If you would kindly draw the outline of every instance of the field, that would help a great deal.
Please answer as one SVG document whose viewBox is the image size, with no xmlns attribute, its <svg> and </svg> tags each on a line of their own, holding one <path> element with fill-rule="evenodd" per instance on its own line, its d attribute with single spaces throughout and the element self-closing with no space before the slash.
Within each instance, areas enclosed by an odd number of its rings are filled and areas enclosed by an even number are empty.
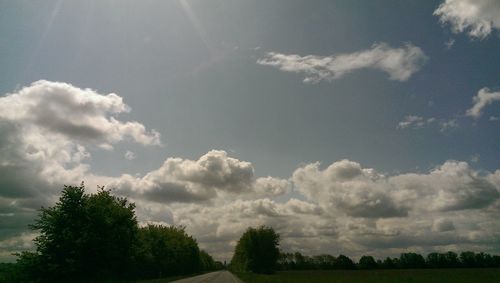
<svg viewBox="0 0 500 283">
<path fill-rule="evenodd" d="M 285 271 L 270 275 L 261 275 L 245 273 L 246 274 L 237 274 L 239 278 L 246 283 L 303 283 L 307 282 L 322 283 L 333 283 L 337 282 L 342 283 L 399 283 L 403 282 L 412 283 L 441 283 L 445 282 L 462 283 L 500 283 L 500 269 L 418 269 L 416 270 L 369 270 L 363 271 L 359 270 L 349 271 L 344 270 L 326 271 Z"/>
</svg>

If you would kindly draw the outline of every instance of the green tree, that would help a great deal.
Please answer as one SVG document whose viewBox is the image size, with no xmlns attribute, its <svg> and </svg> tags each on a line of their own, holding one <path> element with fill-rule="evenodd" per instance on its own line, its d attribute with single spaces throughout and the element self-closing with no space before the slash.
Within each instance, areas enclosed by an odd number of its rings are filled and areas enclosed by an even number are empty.
<svg viewBox="0 0 500 283">
<path fill-rule="evenodd" d="M 373 257 L 364 255 L 364 256 L 361 257 L 359 261 L 359 267 L 362 269 L 373 269 L 377 268 L 377 263 Z"/>
<path fill-rule="evenodd" d="M 425 261 L 422 255 L 415 253 L 409 252 L 411 253 L 403 253 L 400 255 L 399 262 L 401 268 L 421 268 L 425 267 Z"/>
<path fill-rule="evenodd" d="M 137 223 L 134 212 L 135 206 L 123 198 L 119 198 L 111 195 L 110 191 L 101 188 L 97 194 L 86 195 L 83 183 L 79 187 L 71 186 L 65 186 L 58 202 L 52 207 L 41 209 L 38 217 L 31 228 L 38 231 L 40 235 L 35 239 L 36 253 L 22 253 L 18 260 L 19 266 L 26 266 L 37 279 L 48 282 L 68 282 L 78 280 L 94 280 L 125 276 L 131 266 L 137 242 Z M 36 267 L 29 264 L 36 261 Z"/>
<path fill-rule="evenodd" d="M 335 267 L 338 269 L 355 269 L 355 265 L 353 261 L 348 257 L 344 255 L 340 254 L 336 259 L 335 263 Z"/>
<path fill-rule="evenodd" d="M 196 240 L 187 234 L 184 227 L 153 225 L 149 225 L 140 229 L 140 247 L 139 264 L 142 275 L 148 277 L 160 277 L 181 274 L 189 274 L 198 272 L 202 270 L 202 261 L 200 258 L 200 251 Z"/>
<path fill-rule="evenodd" d="M 213 258 L 208 253 L 203 250 L 201 250 L 200 253 L 201 269 L 204 271 L 212 271 L 217 269 L 216 264 Z"/>
<path fill-rule="evenodd" d="M 262 226 L 257 228 L 248 228 L 239 240 L 235 248 L 235 252 L 231 261 L 231 267 L 236 270 L 241 271 L 249 271 L 257 273 L 271 273 L 275 270 L 277 261 L 280 255 L 279 248 L 279 244 L 280 236 L 270 227 Z"/>
</svg>

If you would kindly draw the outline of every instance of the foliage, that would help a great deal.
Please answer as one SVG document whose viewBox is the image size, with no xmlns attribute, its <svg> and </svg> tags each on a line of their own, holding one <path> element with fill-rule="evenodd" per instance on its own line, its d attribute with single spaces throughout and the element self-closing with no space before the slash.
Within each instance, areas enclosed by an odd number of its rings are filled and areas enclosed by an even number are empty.
<svg viewBox="0 0 500 283">
<path fill-rule="evenodd" d="M 201 250 L 199 256 L 200 254 L 201 269 L 204 271 L 210 271 L 218 269 L 214 260 L 206 251 L 202 250 Z"/>
<path fill-rule="evenodd" d="M 377 268 L 377 263 L 373 257 L 372 256 L 368 256 L 364 255 L 366 256 L 362 256 L 359 261 L 359 268 L 364 269 L 373 269 Z"/>
<path fill-rule="evenodd" d="M 281 271 L 271 275 L 248 273 L 237 274 L 243 282 L 252 283 L 310 283 L 308 282 L 321 283 L 339 282 L 348 283 L 398 283 L 402 282 L 423 283 L 474 283 L 478 282 L 485 283 L 497 283 L 500 276 L 500 269 L 406 269 L 384 270 L 317 270 L 295 271 Z"/>
<path fill-rule="evenodd" d="M 202 269 L 202 260 L 200 257 L 200 252 L 196 240 L 187 234 L 184 227 L 149 225 L 140 229 L 140 240 L 141 244 L 140 248 L 139 265 L 143 277 L 160 277 L 182 274 L 188 274 L 200 272 Z"/>
<path fill-rule="evenodd" d="M 239 271 L 249 271 L 259 273 L 272 273 L 276 267 L 276 264 L 280 255 L 278 246 L 279 244 L 280 236 L 270 227 L 263 226 L 256 228 L 248 228 L 239 240 L 235 248 L 235 251 L 230 265 L 232 269 Z"/>
<path fill-rule="evenodd" d="M 434 252 L 427 255 L 425 259 L 422 255 L 415 253 L 402 253 L 399 258 L 394 258 L 388 257 L 383 260 L 376 260 L 372 256 L 366 255 L 361 257 L 357 265 L 358 269 L 391 269 L 414 268 L 462 268 L 485 267 L 500 267 L 500 256 L 485 253 L 463 252 L 458 257 L 457 253 L 451 251 L 444 253 L 438 253 Z M 354 263 L 347 256 L 341 255 L 336 258 L 334 256 L 326 254 L 311 256 L 303 255 L 298 252 L 293 253 L 282 253 L 279 258 L 278 267 L 281 270 L 321 270 L 344 269 L 355 269 Z"/>
<path fill-rule="evenodd" d="M 65 186 L 59 200 L 54 206 L 40 209 L 39 216 L 31 227 L 41 233 L 35 240 L 36 251 L 19 253 L 16 264 L 8 269 L 9 282 L 68 282 L 99 281 L 195 273 L 204 270 L 214 270 L 216 265 L 210 255 L 199 250 L 196 240 L 186 234 L 184 227 L 150 225 L 139 229 L 134 210 L 135 206 L 126 199 L 113 196 L 110 191 L 100 188 L 96 194 L 86 194 L 83 183 L 79 186 Z"/>
<path fill-rule="evenodd" d="M 400 256 L 399 260 L 399 264 L 401 268 L 421 268 L 425 267 L 425 261 L 422 255 L 415 253 L 409 252 L 411 253 L 402 253 Z"/>
</svg>

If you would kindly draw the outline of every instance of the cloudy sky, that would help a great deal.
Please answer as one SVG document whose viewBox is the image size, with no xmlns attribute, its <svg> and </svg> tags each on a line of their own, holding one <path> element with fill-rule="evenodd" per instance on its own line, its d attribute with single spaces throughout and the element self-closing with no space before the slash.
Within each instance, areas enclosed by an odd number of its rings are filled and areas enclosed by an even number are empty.
<svg viewBox="0 0 500 283">
<path fill-rule="evenodd" d="M 63 184 L 75 185 L 84 180 L 90 193 L 100 184 L 136 202 L 139 221 L 186 226 L 204 248 L 218 259 L 230 259 L 236 241 L 246 227 L 264 224 L 274 227 L 282 236 L 282 250 L 314 254 L 394 256 L 404 251 L 423 252 L 468 249 L 500 254 L 500 2 L 496 0 L 380 1 L 228 1 L 224 0 L 120 1 L 0 1 L 0 260 L 13 260 L 11 253 L 32 247 L 33 232 L 28 229 L 40 207 L 54 204 Z"/>
</svg>

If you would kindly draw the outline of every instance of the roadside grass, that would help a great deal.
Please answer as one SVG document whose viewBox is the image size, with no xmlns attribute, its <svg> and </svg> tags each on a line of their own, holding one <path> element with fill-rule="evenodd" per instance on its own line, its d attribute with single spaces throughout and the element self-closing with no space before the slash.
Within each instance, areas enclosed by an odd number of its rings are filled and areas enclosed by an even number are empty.
<svg viewBox="0 0 500 283">
<path fill-rule="evenodd" d="M 317 270 L 309 271 L 282 271 L 271 275 L 267 275 L 248 273 L 238 273 L 237 275 L 244 283 L 304 283 L 308 282 L 321 283 L 419 283 L 475 283 L 479 282 L 484 283 L 500 283 L 500 268 L 485 268 L 483 269 L 420 269 L 374 270 L 344 270 L 322 271 Z"/>
</svg>

